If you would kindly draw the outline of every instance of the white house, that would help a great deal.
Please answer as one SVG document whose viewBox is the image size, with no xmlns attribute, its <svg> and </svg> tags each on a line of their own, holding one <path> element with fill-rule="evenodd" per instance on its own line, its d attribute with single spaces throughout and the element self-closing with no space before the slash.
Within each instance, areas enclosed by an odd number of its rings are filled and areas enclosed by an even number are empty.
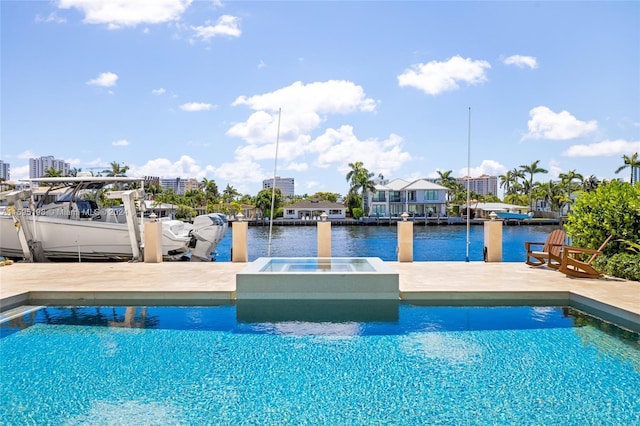
<svg viewBox="0 0 640 426">
<path fill-rule="evenodd" d="M 283 207 L 283 219 L 310 219 L 319 218 L 322 213 L 326 213 L 329 220 L 330 219 L 346 219 L 346 206 L 343 204 L 335 203 L 324 201 L 303 201 L 288 205 Z"/>
<path fill-rule="evenodd" d="M 396 179 L 389 182 L 375 184 L 376 192 L 367 194 L 368 216 L 375 217 L 398 217 L 405 211 L 411 216 L 424 217 L 446 216 L 447 188 L 424 179 L 420 179 L 410 182 L 400 179 Z"/>
</svg>

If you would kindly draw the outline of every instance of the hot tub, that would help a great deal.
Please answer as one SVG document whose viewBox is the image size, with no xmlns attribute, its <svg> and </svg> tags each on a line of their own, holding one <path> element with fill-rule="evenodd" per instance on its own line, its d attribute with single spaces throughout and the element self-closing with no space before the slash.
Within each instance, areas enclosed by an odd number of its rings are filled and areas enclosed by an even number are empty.
<svg viewBox="0 0 640 426">
<path fill-rule="evenodd" d="M 389 299 L 399 299 L 399 275 L 380 259 L 379 258 L 258 258 L 236 275 L 236 299 L 287 299 L 364 300 Z"/>
</svg>

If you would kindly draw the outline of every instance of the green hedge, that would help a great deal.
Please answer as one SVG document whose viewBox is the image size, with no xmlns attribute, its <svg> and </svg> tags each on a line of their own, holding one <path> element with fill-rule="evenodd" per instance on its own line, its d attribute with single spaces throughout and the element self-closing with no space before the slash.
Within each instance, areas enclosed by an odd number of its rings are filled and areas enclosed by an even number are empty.
<svg viewBox="0 0 640 426">
<path fill-rule="evenodd" d="M 601 271 L 608 275 L 629 280 L 640 281 L 640 254 L 636 253 L 619 253 L 609 256 L 601 256 L 594 261 L 594 266 Z"/>
</svg>

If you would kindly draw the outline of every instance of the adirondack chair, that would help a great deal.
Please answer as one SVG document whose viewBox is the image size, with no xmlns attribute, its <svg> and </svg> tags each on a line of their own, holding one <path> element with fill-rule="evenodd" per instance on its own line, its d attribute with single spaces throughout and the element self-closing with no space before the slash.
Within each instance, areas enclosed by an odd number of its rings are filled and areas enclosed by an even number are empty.
<svg viewBox="0 0 640 426">
<path fill-rule="evenodd" d="M 604 274 L 597 270 L 592 266 L 592 262 L 600 255 L 602 254 L 603 250 L 613 236 L 609 236 L 597 250 L 568 246 L 564 246 L 562 249 L 561 263 L 559 271 L 569 276 L 580 278 L 601 278 Z"/>
<path fill-rule="evenodd" d="M 526 254 L 526 264 L 533 266 L 542 266 L 546 264 L 551 268 L 558 269 L 561 263 L 561 252 L 562 248 L 565 243 L 565 232 L 561 229 L 556 229 L 549 234 L 545 242 L 525 242 Z M 542 246 L 542 250 L 533 250 L 531 249 L 536 246 Z"/>
</svg>

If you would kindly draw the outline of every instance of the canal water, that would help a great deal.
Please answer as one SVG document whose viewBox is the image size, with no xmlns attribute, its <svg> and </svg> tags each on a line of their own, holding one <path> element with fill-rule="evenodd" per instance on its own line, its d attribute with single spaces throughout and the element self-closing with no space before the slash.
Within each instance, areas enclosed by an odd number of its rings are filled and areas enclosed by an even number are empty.
<svg viewBox="0 0 640 426">
<path fill-rule="evenodd" d="M 332 226 L 332 257 L 378 257 L 385 261 L 397 261 L 397 228 L 393 226 Z M 423 226 L 414 226 L 414 261 L 466 261 L 467 227 L 463 226 L 444 225 L 438 226 Z M 270 252 L 272 257 L 315 257 L 317 253 L 317 226 L 273 226 Z M 524 245 L 525 241 L 544 242 L 548 233 L 558 226 L 522 226 L 503 226 L 503 262 L 524 262 L 526 253 Z M 250 227 L 248 229 L 248 242 L 249 262 L 269 254 L 269 227 Z M 469 261 L 483 261 L 484 227 L 480 225 L 471 225 L 469 235 Z M 217 248 L 217 262 L 227 262 L 231 260 L 232 226 Z"/>
</svg>

